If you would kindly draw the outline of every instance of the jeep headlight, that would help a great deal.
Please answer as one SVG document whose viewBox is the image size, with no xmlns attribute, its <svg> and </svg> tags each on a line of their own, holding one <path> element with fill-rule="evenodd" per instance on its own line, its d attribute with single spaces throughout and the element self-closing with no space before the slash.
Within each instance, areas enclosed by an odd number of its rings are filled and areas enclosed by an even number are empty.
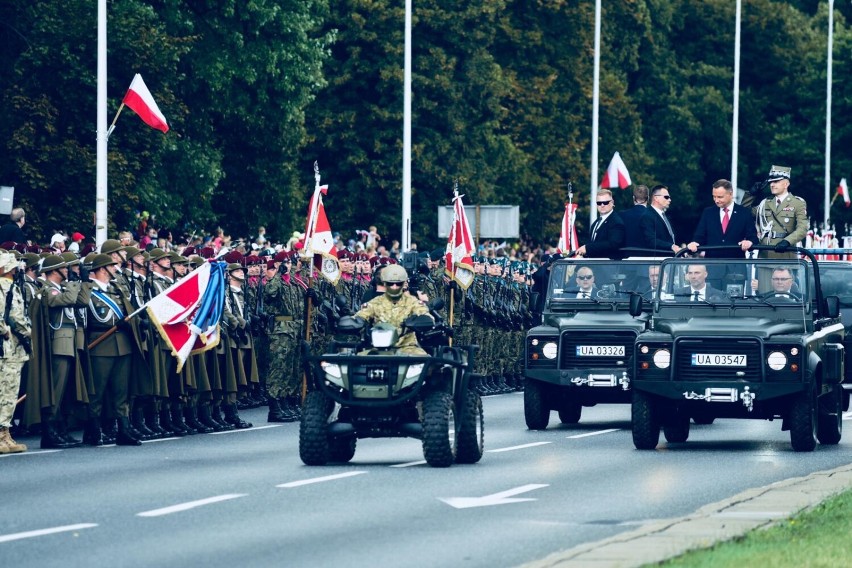
<svg viewBox="0 0 852 568">
<path fill-rule="evenodd" d="M 558 347 L 556 342 L 551 342 L 546 343 L 542 348 L 542 353 L 544 357 L 551 360 L 556 359 L 558 351 Z"/>
<path fill-rule="evenodd" d="M 786 356 L 783 352 L 779 351 L 772 351 L 767 357 L 767 363 L 770 368 L 775 371 L 779 371 L 785 368 L 788 361 Z"/>
<path fill-rule="evenodd" d="M 342 372 L 341 368 L 338 364 L 330 363 L 325 361 L 321 361 L 320 365 L 329 381 L 339 386 L 343 387 Z"/>
<path fill-rule="evenodd" d="M 653 357 L 653 361 L 656 366 L 661 369 L 665 369 L 670 366 L 671 358 L 671 352 L 667 349 L 659 349 L 654 353 Z"/>
</svg>

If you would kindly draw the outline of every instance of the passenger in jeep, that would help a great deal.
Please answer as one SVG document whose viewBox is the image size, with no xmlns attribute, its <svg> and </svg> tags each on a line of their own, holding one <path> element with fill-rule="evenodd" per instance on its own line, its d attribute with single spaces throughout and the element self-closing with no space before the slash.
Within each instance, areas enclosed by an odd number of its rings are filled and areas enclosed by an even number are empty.
<svg viewBox="0 0 852 568">
<path fill-rule="evenodd" d="M 800 293 L 793 289 L 795 280 L 792 271 L 787 267 L 778 267 L 773 269 L 771 276 L 771 281 L 772 289 L 762 295 L 767 299 L 777 299 L 781 301 L 800 301 L 802 298 Z M 757 291 L 759 286 L 758 279 L 752 280 L 752 290 Z"/>
</svg>

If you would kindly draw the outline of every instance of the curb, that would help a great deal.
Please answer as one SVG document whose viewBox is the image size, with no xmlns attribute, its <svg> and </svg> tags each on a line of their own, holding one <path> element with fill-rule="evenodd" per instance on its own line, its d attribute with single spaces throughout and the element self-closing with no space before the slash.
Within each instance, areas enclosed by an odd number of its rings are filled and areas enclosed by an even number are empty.
<svg viewBox="0 0 852 568">
<path fill-rule="evenodd" d="M 742 535 L 754 529 L 770 526 L 780 520 L 786 519 L 852 487 L 852 463 L 831 470 L 815 472 L 807 476 L 787 479 L 762 487 L 747 490 L 727 499 L 703 506 L 691 514 L 679 518 L 651 521 L 637 529 L 595 542 L 582 544 L 570 549 L 552 554 L 542 559 L 524 564 L 522 568 L 637 567 L 667 560 L 691 550 L 705 548 Z"/>
</svg>

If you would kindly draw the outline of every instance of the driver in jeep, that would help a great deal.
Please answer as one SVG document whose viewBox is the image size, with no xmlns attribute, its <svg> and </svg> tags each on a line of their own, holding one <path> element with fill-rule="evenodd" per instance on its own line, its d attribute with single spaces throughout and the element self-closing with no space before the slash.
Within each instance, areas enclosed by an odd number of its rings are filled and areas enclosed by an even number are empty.
<svg viewBox="0 0 852 568">
<path fill-rule="evenodd" d="M 389 265 L 381 270 L 380 277 L 385 289 L 385 293 L 365 303 L 355 315 L 373 324 L 378 323 L 389 323 L 401 330 L 404 321 L 411 316 L 419 316 L 424 315 L 431 318 L 428 308 L 416 298 L 405 291 L 408 275 L 405 269 L 399 265 Z M 401 335 L 395 346 L 398 351 L 406 355 L 428 355 L 419 345 L 414 332 L 410 331 Z"/>
</svg>

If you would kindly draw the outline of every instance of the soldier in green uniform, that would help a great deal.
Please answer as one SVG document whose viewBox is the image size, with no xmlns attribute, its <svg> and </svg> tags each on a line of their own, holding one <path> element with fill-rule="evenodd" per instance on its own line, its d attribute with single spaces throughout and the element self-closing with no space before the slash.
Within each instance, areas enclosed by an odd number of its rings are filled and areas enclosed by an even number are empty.
<svg viewBox="0 0 852 568">
<path fill-rule="evenodd" d="M 791 168 L 773 165 L 767 177 L 767 181 L 772 195 L 762 200 L 755 206 L 766 182 L 761 182 L 754 185 L 743 198 L 742 206 L 751 207 L 755 217 L 759 244 L 775 246 L 775 251 L 760 251 L 760 258 L 795 258 L 795 252 L 788 252 L 788 249 L 804 239 L 808 230 L 808 220 L 805 200 L 789 193 Z"/>
<path fill-rule="evenodd" d="M 281 251 L 272 259 L 276 270 L 274 277 L 269 280 L 264 288 L 265 308 L 271 319 L 269 330 L 269 339 L 270 363 L 267 378 L 269 401 L 268 422 L 292 422 L 300 417 L 297 404 L 301 378 L 296 371 L 293 358 L 298 356 L 300 337 L 300 321 L 303 305 L 303 298 L 298 285 L 292 278 L 290 272 L 295 256 L 286 251 Z"/>
</svg>

